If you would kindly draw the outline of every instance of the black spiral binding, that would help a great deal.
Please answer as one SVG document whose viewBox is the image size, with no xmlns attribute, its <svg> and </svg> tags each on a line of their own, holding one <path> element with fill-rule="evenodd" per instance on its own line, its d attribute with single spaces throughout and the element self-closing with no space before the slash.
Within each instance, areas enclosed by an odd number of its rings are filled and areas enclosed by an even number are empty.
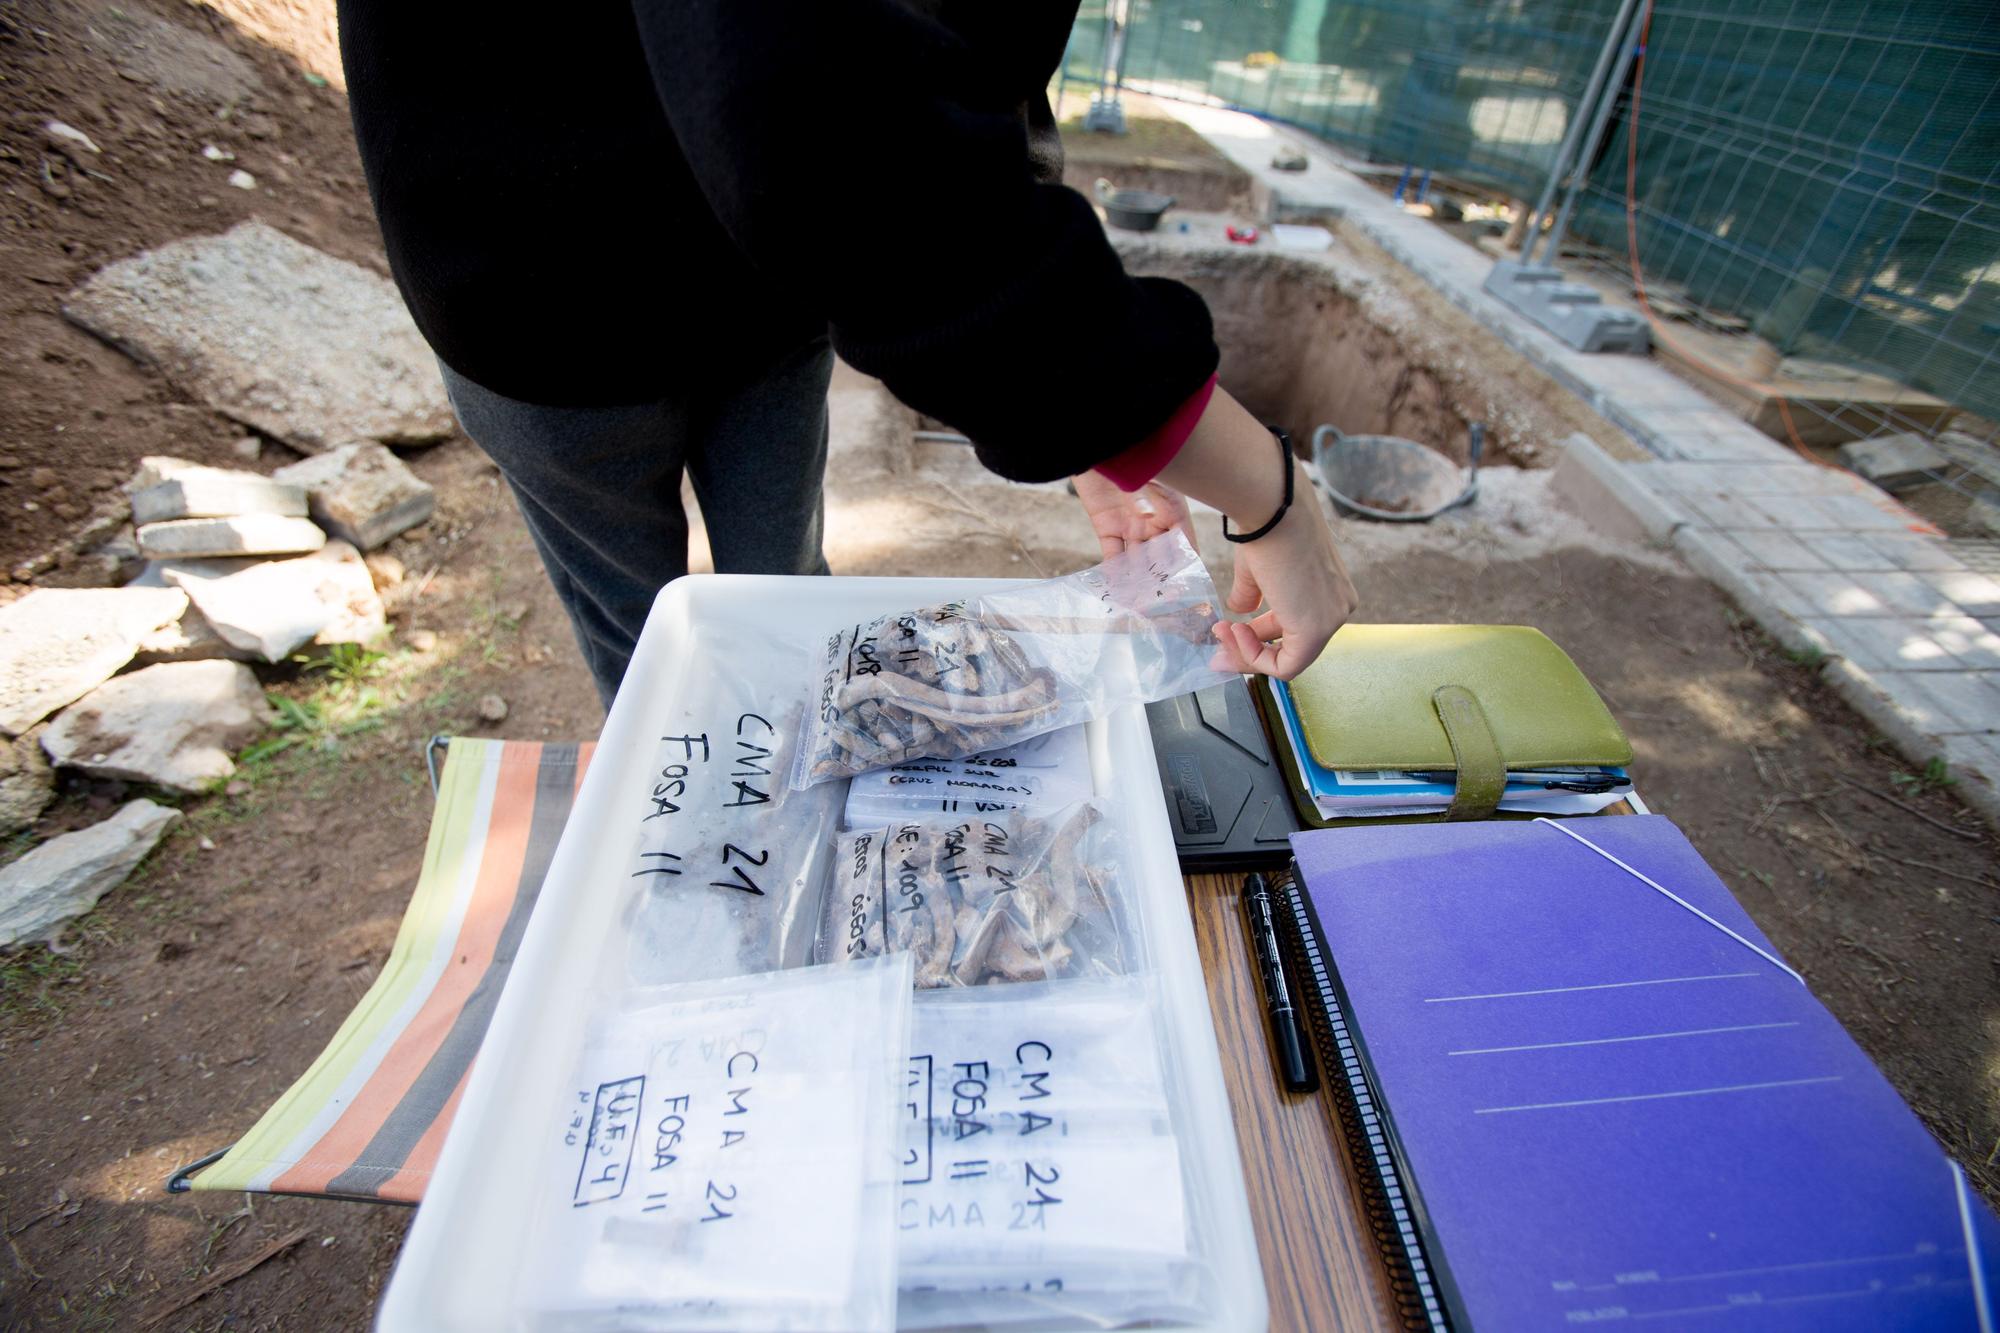
<svg viewBox="0 0 2000 1333">
<path fill-rule="evenodd" d="M 1376 1241 L 1388 1261 L 1392 1291 L 1406 1329 L 1434 1333 L 1450 1333 L 1451 1325 L 1437 1289 L 1380 1115 L 1319 943 L 1321 936 L 1308 899 L 1292 876 L 1277 876 L 1283 903 L 1284 942 L 1295 968 L 1307 978 L 1319 1003 L 1310 1005 L 1313 1038 L 1327 1086 L 1333 1091 L 1352 1159 L 1361 1166 L 1361 1194 Z"/>
</svg>

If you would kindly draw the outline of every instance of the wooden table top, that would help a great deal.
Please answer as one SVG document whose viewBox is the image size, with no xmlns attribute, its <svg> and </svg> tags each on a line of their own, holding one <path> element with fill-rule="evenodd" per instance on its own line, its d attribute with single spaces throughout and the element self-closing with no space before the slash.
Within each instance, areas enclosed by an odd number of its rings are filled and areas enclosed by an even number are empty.
<svg viewBox="0 0 2000 1333">
<path fill-rule="evenodd" d="M 1240 1151 L 1274 1333 L 1399 1329 L 1388 1267 L 1372 1231 L 1337 1109 L 1337 1099 L 1324 1081 L 1320 1093 L 1294 1094 L 1284 1090 L 1272 1057 L 1267 1012 L 1249 949 L 1239 897 L 1243 874 L 1196 874 L 1185 879 Z"/>
</svg>

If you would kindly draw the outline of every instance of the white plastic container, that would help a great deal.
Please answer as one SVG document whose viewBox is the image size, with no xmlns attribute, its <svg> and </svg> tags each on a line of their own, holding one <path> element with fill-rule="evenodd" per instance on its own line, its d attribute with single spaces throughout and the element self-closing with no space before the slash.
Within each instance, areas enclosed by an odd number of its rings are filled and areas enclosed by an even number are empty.
<svg viewBox="0 0 2000 1333">
<path fill-rule="evenodd" d="M 685 577 L 666 588 L 656 601 L 554 859 L 445 1145 L 378 1314 L 378 1327 L 391 1333 L 450 1330 L 484 1333 L 516 1326 L 509 1302 L 526 1237 L 527 1197 L 550 1106 L 542 1091 L 565 1070 L 587 1016 L 590 979 L 617 924 L 614 886 L 630 875 L 635 827 L 644 810 L 657 740 L 670 725 L 676 697 L 714 672 L 756 673 L 757 662 L 711 660 L 703 653 L 704 633 L 781 635 L 787 643 L 810 645 L 838 625 L 920 604 L 1012 586 L 1014 580 L 814 579 L 724 575 Z M 1121 824 L 1122 874 L 1145 955 L 1161 982 L 1164 1076 L 1181 1152 L 1192 1247 L 1214 1274 L 1215 1330 L 1264 1330 L 1268 1321 L 1266 1298 L 1206 991 L 1143 709 L 1133 705 L 1089 726 L 1096 794 L 1115 807 Z M 788 652 L 773 654 L 769 691 L 773 707 L 794 707 L 803 687 Z"/>
</svg>

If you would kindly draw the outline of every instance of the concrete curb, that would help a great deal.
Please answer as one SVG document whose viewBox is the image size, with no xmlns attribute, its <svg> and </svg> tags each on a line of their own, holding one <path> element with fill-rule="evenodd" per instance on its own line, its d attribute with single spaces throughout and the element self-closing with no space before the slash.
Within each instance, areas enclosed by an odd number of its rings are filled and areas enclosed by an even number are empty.
<svg viewBox="0 0 2000 1333">
<path fill-rule="evenodd" d="M 1612 506 L 1652 543 L 1664 547 L 1672 544 L 1676 533 L 1686 526 L 1689 520 L 1627 469 L 1645 464 L 1627 464 L 1610 456 L 1598 443 L 1579 431 L 1564 439 L 1552 484 L 1588 515 L 1601 506 L 1590 503 L 1593 496 Z"/>
</svg>

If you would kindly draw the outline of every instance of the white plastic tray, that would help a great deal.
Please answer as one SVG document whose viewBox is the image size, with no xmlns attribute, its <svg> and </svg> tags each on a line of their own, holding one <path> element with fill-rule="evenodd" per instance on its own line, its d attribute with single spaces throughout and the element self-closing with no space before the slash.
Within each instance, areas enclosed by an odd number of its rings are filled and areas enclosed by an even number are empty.
<svg viewBox="0 0 2000 1333">
<path fill-rule="evenodd" d="M 678 579 L 657 598 L 550 869 L 454 1121 L 377 1317 L 386 1333 L 440 1330 L 494 1331 L 515 1325 L 507 1304 L 526 1241 L 526 1195 L 548 1114 L 549 1071 L 565 1067 L 586 1018 L 590 977 L 613 927 L 617 895 L 605 890 L 626 878 L 655 750 L 677 696 L 701 672 L 755 670 L 754 664 L 708 662 L 699 648 L 702 625 L 772 630 L 809 644 L 839 625 L 908 607 L 1011 586 L 1017 581 L 855 578 L 819 579 L 715 575 Z M 1123 883 L 1131 889 L 1144 953 L 1161 978 L 1167 1030 L 1162 1052 L 1181 1150 L 1193 1245 L 1216 1277 L 1217 1330 L 1264 1330 L 1268 1321 L 1266 1297 L 1207 995 L 1143 709 L 1132 705 L 1089 727 L 1097 795 L 1116 806 L 1122 829 Z M 773 705 L 789 704 L 800 683 L 788 676 L 772 682 Z"/>
</svg>

